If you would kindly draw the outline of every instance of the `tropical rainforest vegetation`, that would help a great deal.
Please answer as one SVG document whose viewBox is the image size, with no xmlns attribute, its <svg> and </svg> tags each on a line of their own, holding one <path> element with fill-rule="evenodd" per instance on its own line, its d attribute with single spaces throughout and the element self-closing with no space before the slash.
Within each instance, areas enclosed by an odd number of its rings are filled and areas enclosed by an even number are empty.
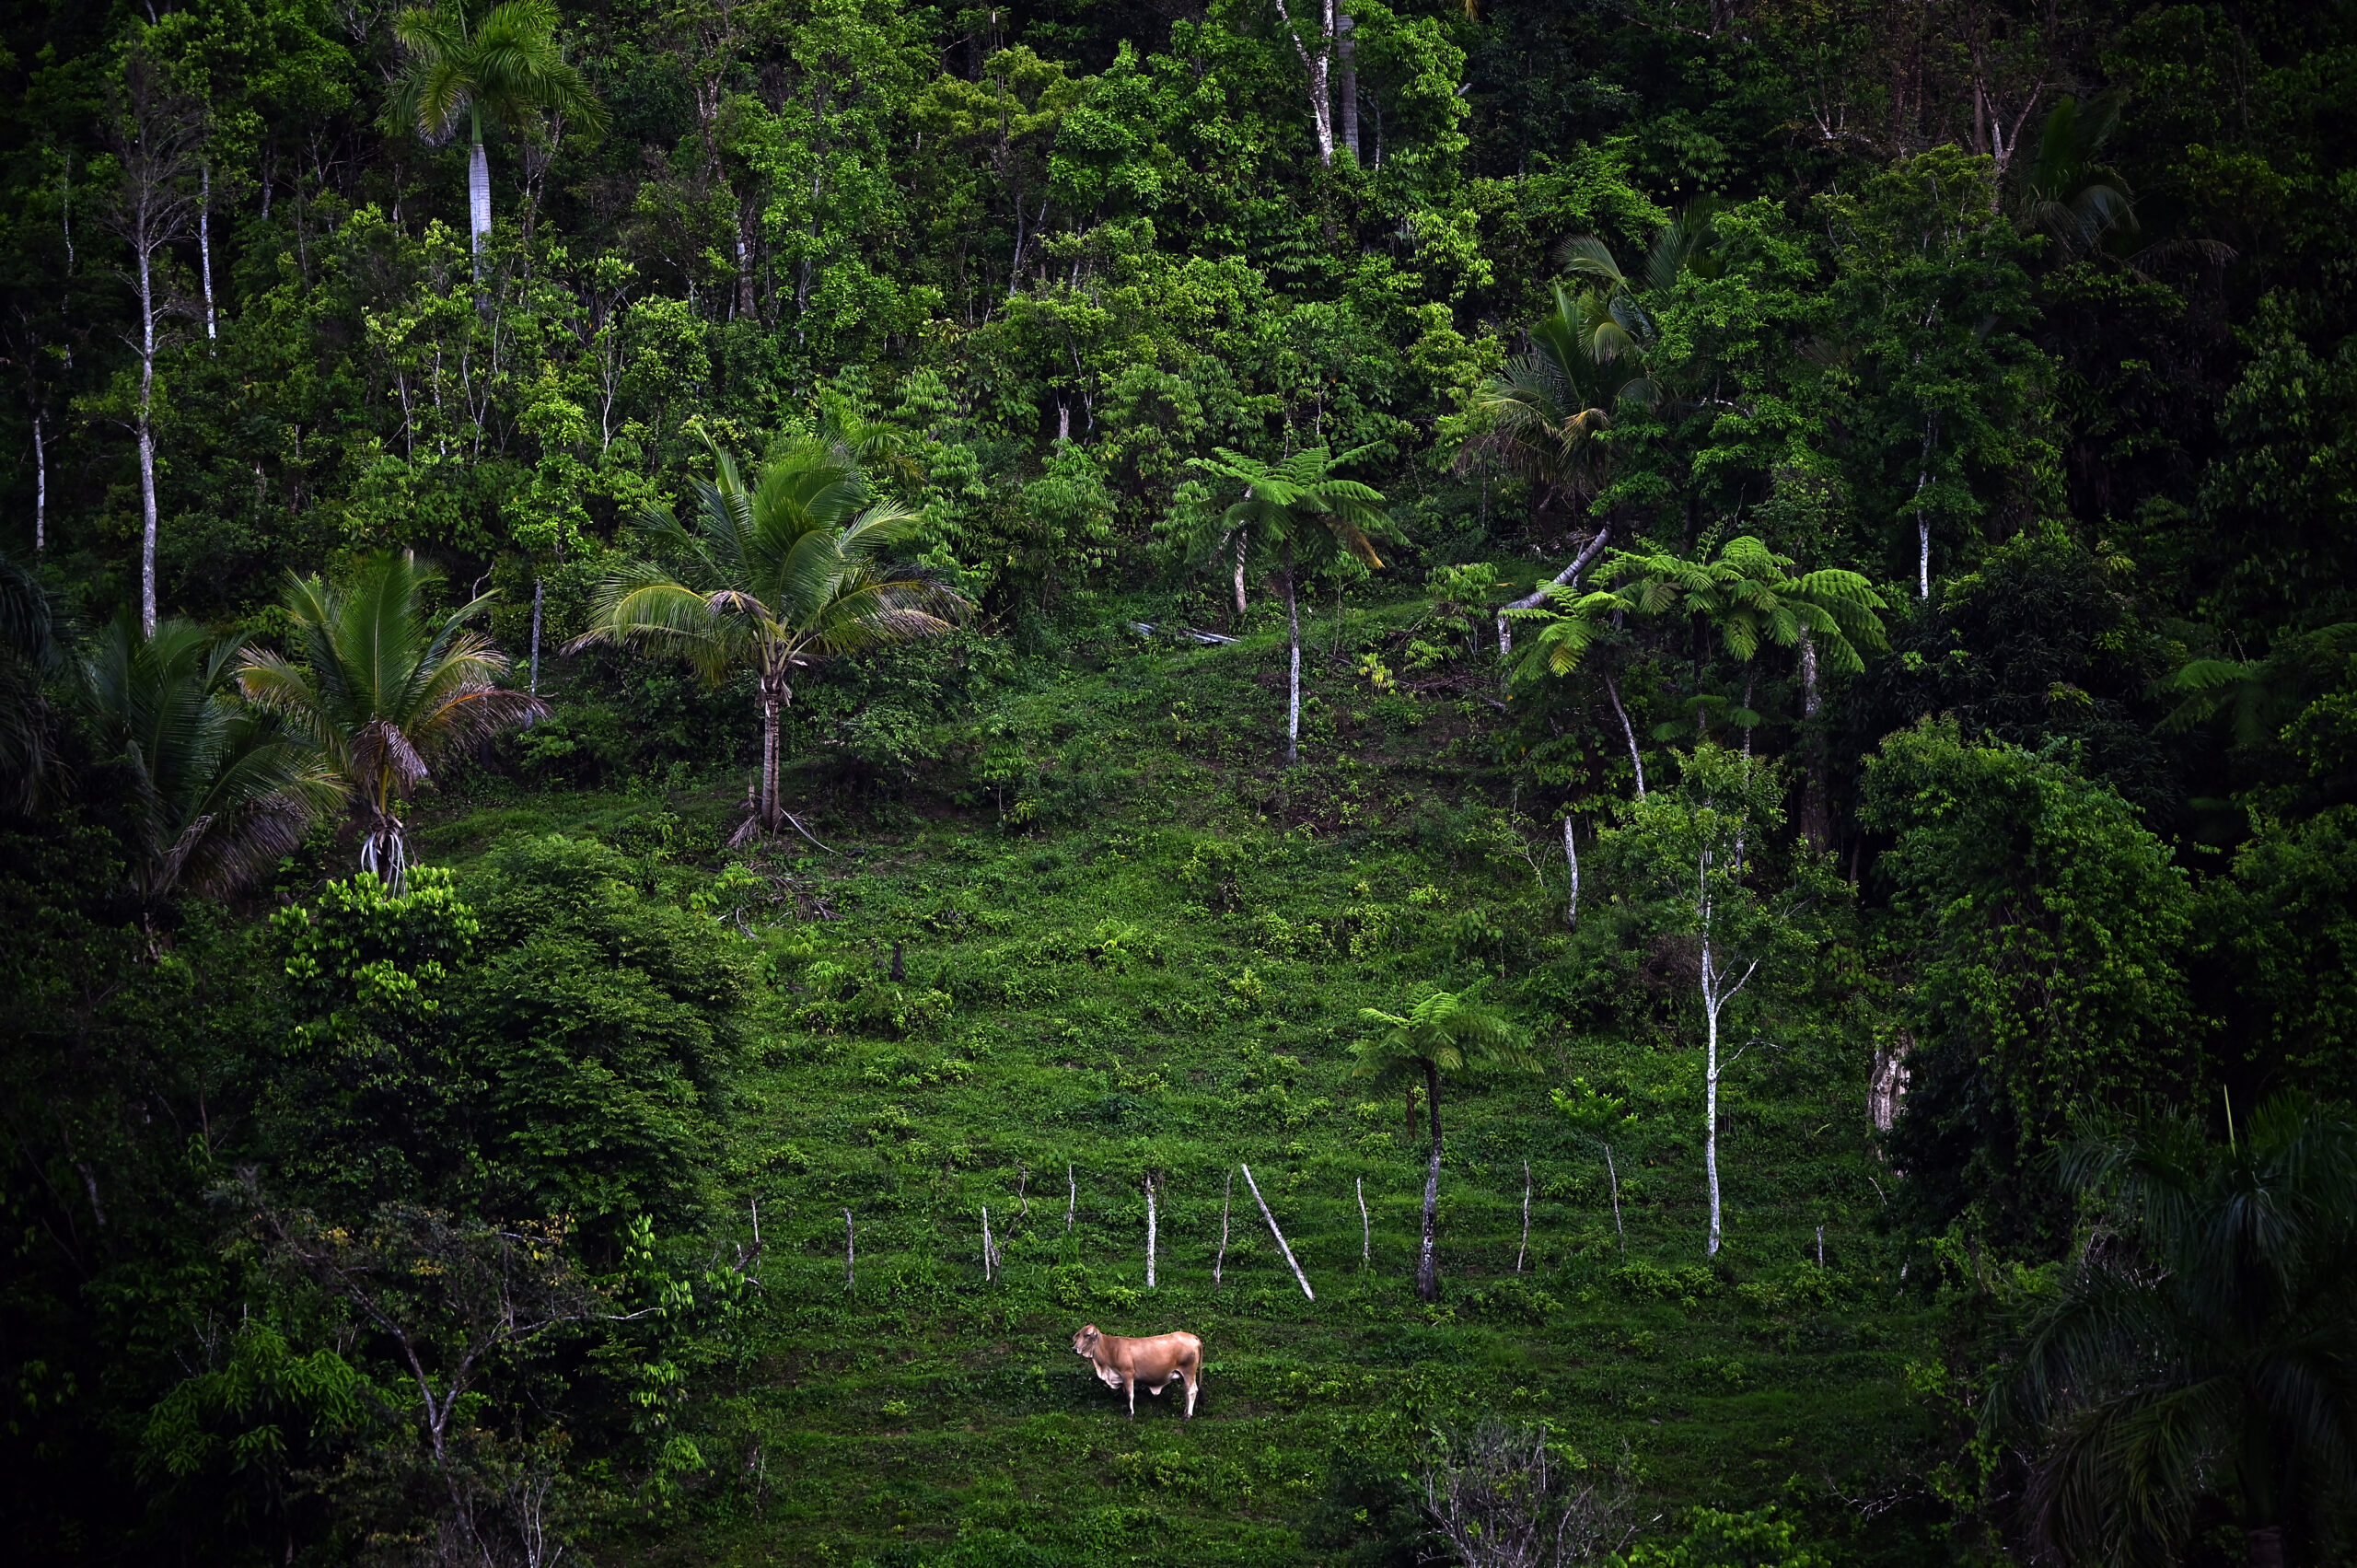
<svg viewBox="0 0 2357 1568">
<path fill-rule="evenodd" d="M 0 1507 L 24 1562 L 1634 1565 L 2350 1564 L 2357 1528 L 2357 8 L 2287 0 L 1068 0 L 916 6 L 865 0 L 33 0 L 0 15 Z M 1203 1339 L 1196 1419 L 1150 1397 L 1132 1423 L 1069 1347 L 1086 1324 Z"/>
</svg>

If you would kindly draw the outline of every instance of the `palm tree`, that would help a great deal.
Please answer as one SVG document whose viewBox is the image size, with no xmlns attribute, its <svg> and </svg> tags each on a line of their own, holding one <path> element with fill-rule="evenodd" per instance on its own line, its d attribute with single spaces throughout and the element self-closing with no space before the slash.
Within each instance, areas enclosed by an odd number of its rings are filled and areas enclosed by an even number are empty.
<svg viewBox="0 0 2357 1568">
<path fill-rule="evenodd" d="M 795 670 L 830 657 L 944 634 L 972 608 L 927 569 L 889 561 L 886 553 L 918 524 L 917 515 L 892 504 L 872 504 L 857 464 L 841 446 L 816 438 L 784 444 L 763 462 L 755 482 L 748 484 L 732 455 L 713 445 L 716 479 L 695 482 L 699 504 L 692 533 L 668 507 L 650 507 L 639 527 L 655 557 L 623 566 L 606 580 L 593 604 L 590 630 L 573 645 L 634 643 L 685 656 L 711 682 L 748 667 L 756 674 L 763 726 L 760 802 L 745 831 L 774 832 L 786 821 L 808 833 L 781 805 L 779 735 Z"/>
<path fill-rule="evenodd" d="M 1558 260 L 1566 271 L 1596 281 L 1575 295 L 1560 283 L 1552 286 L 1554 308 L 1527 330 L 1529 348 L 1477 388 L 1470 406 L 1483 428 L 1460 448 L 1455 464 L 1460 473 L 1484 461 L 1496 463 L 1538 487 L 1537 510 L 1543 515 L 1562 499 L 1581 509 L 1603 488 L 1609 470 L 1609 446 L 1597 440 L 1627 410 L 1655 407 L 1665 393 L 1647 366 L 1659 336 L 1640 296 L 1669 292 L 1683 273 L 1713 268 L 1716 238 L 1710 204 L 1699 202 L 1657 232 L 1639 278 L 1627 276 L 1602 240 L 1591 236 L 1573 237 L 1559 248 Z"/>
<path fill-rule="evenodd" d="M 1528 328 L 1529 348 L 1477 388 L 1469 408 L 1483 427 L 1461 447 L 1455 463 L 1460 473 L 1490 461 L 1531 482 L 1538 489 L 1537 511 L 1544 515 L 1563 500 L 1580 510 L 1602 488 L 1608 468 L 1608 450 L 1596 438 L 1612 426 L 1624 409 L 1650 407 L 1659 401 L 1661 389 L 1643 364 L 1653 336 L 1650 322 L 1624 291 L 1591 289 L 1573 294 L 1559 284 L 1553 287 L 1554 308 Z"/>
<path fill-rule="evenodd" d="M 1235 538 L 1240 553 L 1248 540 L 1277 556 L 1282 565 L 1288 621 L 1289 696 L 1286 765 L 1298 761 L 1301 646 L 1296 587 L 1299 570 L 1344 551 L 1376 569 L 1383 565 L 1373 540 L 1393 538 L 1393 528 L 1381 507 L 1385 497 L 1366 484 L 1337 477 L 1333 471 L 1363 457 L 1371 447 L 1364 447 L 1335 456 L 1324 446 L 1302 450 L 1273 466 L 1218 447 L 1216 459 L 1194 459 L 1192 466 L 1246 487 L 1243 498 L 1227 507 L 1222 518 L 1223 536 Z"/>
<path fill-rule="evenodd" d="M 1408 1085 L 1412 1107 L 1412 1085 L 1420 1076 L 1425 1086 L 1431 1138 L 1416 1286 L 1420 1299 L 1437 1300 L 1436 1205 L 1442 1151 L 1440 1082 L 1444 1074 L 1454 1076 L 1485 1069 L 1535 1069 L 1538 1063 L 1500 1015 L 1473 1002 L 1478 985 L 1460 993 L 1436 990 L 1413 1005 L 1405 1016 L 1362 1008 L 1362 1017 L 1386 1027 L 1385 1033 L 1354 1045 L 1353 1076 L 1374 1080 L 1380 1086 Z"/>
<path fill-rule="evenodd" d="M 136 611 L 126 610 L 101 630 L 83 666 L 83 704 L 102 750 L 123 771 L 135 892 L 151 913 L 182 882 L 204 894 L 224 895 L 298 846 L 313 818 L 339 808 L 345 787 L 316 749 L 290 737 L 277 717 L 237 700 L 234 677 L 238 644 L 183 619 L 167 618 L 145 634 Z"/>
<path fill-rule="evenodd" d="M 359 864 L 398 890 L 404 886 L 408 847 L 400 811 L 444 755 L 547 713 L 536 696 L 496 685 L 509 661 L 468 624 L 488 607 L 492 596 L 482 596 L 431 621 L 423 605 L 424 592 L 441 575 L 405 552 L 378 554 L 362 563 L 347 589 L 331 588 L 319 577 L 291 577 L 282 602 L 300 638 L 301 662 L 254 645 L 246 649 L 236 675 L 247 699 L 281 717 L 293 736 L 317 748 L 344 788 L 359 826 Z"/>
<path fill-rule="evenodd" d="M 508 0 L 484 15 L 470 31 L 461 0 L 449 0 L 447 8 L 405 10 L 394 22 L 394 36 L 410 59 L 395 87 L 393 111 L 433 145 L 447 141 L 465 116 L 471 138 L 469 168 L 470 227 L 478 273 L 482 268 L 491 229 L 490 181 L 482 128 L 485 115 L 519 135 L 538 128 L 549 113 L 569 113 L 595 127 L 604 124 L 604 110 L 577 70 L 566 61 L 554 35 L 560 17 L 552 0 Z"/>
<path fill-rule="evenodd" d="M 2042 122 L 2038 148 L 2012 195 L 2013 216 L 2019 227 L 2046 231 L 2066 259 L 2095 249 L 2111 230 L 2136 228 L 2132 195 L 2116 170 L 2096 161 L 2118 124 L 2122 105 L 2117 95 L 2107 94 L 2084 101 L 2068 95 L 2059 100 Z"/>
<path fill-rule="evenodd" d="M 2067 1185 L 2108 1205 L 2108 1221 L 2036 1314 L 1991 1404 L 1991 1419 L 2010 1436 L 2026 1430 L 2041 1441 L 2026 1499 L 2033 1532 L 2067 1559 L 2117 1562 L 2177 1562 L 2202 1504 L 2222 1494 L 2237 1511 L 2251 1568 L 2282 1568 L 2289 1537 L 2347 1521 L 2357 1500 L 2357 1134 L 2344 1112 L 2286 1092 L 2269 1101 L 2237 1137 L 2228 1104 L 2228 1142 L 2221 1148 L 2181 1116 L 2154 1121 L 2126 1136 L 2083 1140 L 2064 1166 Z"/>
</svg>

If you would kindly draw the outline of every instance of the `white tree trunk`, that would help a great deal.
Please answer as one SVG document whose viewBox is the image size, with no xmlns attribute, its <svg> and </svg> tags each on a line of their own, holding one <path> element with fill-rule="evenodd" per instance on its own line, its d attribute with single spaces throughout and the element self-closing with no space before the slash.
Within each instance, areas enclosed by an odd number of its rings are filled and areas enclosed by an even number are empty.
<svg viewBox="0 0 2357 1568">
<path fill-rule="evenodd" d="M 476 273 L 480 279 L 484 267 L 492 226 L 491 192 L 485 146 L 478 134 L 470 145 L 469 169 L 470 226 Z"/>
<path fill-rule="evenodd" d="M 35 548 L 37 552 L 45 551 L 46 479 L 45 410 L 35 409 L 32 422 L 32 431 L 36 459 L 36 490 Z"/>
<path fill-rule="evenodd" d="M 1634 771 L 1636 796 L 1640 799 L 1645 798 L 1646 790 L 1641 755 L 1633 727 L 1622 703 L 1613 678 L 1608 671 L 1604 678 L 1606 688 L 1613 708 L 1621 724 Z"/>
<path fill-rule="evenodd" d="M 1371 1219 L 1364 1195 L 1364 1179 L 1354 1178 L 1354 1187 L 1363 1220 L 1363 1271 L 1371 1266 Z"/>
<path fill-rule="evenodd" d="M 1719 1016 L 1713 994 L 1711 940 L 1706 933 L 1702 946 L 1702 981 L 1706 1015 L 1707 1062 L 1706 1066 L 1706 1133 L 1705 1155 L 1709 1218 L 1707 1254 L 1714 1257 L 1720 1249 L 1722 1237 L 1722 1205 L 1716 1146 L 1716 1116 L 1719 1083 Z"/>
<path fill-rule="evenodd" d="M 152 410 L 157 349 L 157 317 L 149 250 L 136 245 L 142 329 L 140 389 L 135 427 L 140 472 L 143 525 L 142 539 L 141 600 L 143 631 L 151 638 L 157 625 L 157 560 L 158 521 Z"/>
<path fill-rule="evenodd" d="M 216 315 L 209 238 L 209 164 L 201 168 L 201 200 L 199 211 L 199 232 L 202 281 L 205 315 L 206 336 L 209 342 L 217 340 Z"/>
<path fill-rule="evenodd" d="M 1567 926 L 1575 929 L 1577 924 L 1580 887 L 1580 868 L 1574 842 L 1573 819 L 1567 808 L 1563 822 L 1563 843 L 1569 872 L 1569 890 L 1567 907 Z"/>
<path fill-rule="evenodd" d="M 1235 610 L 1240 622 L 1247 608 L 1246 585 L 1246 566 L 1247 540 L 1243 530 L 1239 529 L 1234 536 L 1233 590 Z"/>
<path fill-rule="evenodd" d="M 1068 1203 L 1066 1235 L 1071 1236 L 1076 1214 L 1076 1182 L 1074 1172 L 1074 1167 L 1068 1162 Z"/>
<path fill-rule="evenodd" d="M 1313 53 L 1295 29 L 1285 0 L 1276 0 L 1278 14 L 1308 74 L 1308 96 L 1315 139 L 1321 163 L 1330 167 L 1334 147 L 1332 111 L 1329 95 L 1329 64 L 1333 52 L 1337 28 L 1335 0 L 1325 0 L 1318 48 Z"/>
<path fill-rule="evenodd" d="M 1150 1290 L 1156 1288 L 1157 1215 L 1155 1182 L 1149 1175 L 1145 1180 L 1146 1215 L 1146 1287 Z"/>
<path fill-rule="evenodd" d="M 843 1212 L 846 1226 L 846 1292 L 855 1289 L 855 1237 L 853 1213 L 848 1207 Z"/>
<path fill-rule="evenodd" d="M 528 689 L 528 694 L 536 696 L 540 671 L 543 608 L 544 583 L 537 573 L 535 577 L 530 642 L 529 676 Z"/>
<path fill-rule="evenodd" d="M 1287 738 L 1285 760 L 1287 767 L 1298 762 L 1301 700 L 1301 666 L 1299 621 L 1292 552 L 1288 544 L 1284 568 L 1286 602 L 1289 633 L 1289 697 Z"/>
</svg>

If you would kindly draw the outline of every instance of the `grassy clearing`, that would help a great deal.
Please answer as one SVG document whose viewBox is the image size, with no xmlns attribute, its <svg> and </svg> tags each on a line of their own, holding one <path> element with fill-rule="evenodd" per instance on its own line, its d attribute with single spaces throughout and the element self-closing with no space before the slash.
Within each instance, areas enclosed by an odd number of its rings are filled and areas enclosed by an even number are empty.
<svg viewBox="0 0 2357 1568">
<path fill-rule="evenodd" d="M 1398 621 L 1367 623 L 1313 666 L 1306 765 L 1284 777 L 1271 767 L 1283 706 L 1266 642 L 1182 653 L 1116 641 L 957 722 L 933 787 L 881 800 L 844 793 L 812 823 L 842 854 L 782 853 L 754 909 L 773 978 L 734 1098 L 724 1200 L 749 1239 L 755 1201 L 766 1249 L 758 1342 L 704 1408 L 701 1446 L 743 1494 L 652 1532 L 626 1554 L 692 1562 L 1410 1562 L 1415 1521 L 1404 1476 L 1432 1425 L 1494 1413 L 1550 1423 L 1563 1445 L 1636 1488 L 1647 1521 L 1689 1504 L 1800 1507 L 1825 1539 L 1850 1539 L 1863 1512 L 1841 1499 L 1891 1493 L 1932 1419 L 1905 1393 L 1907 1363 L 1933 1356 L 1928 1314 L 1901 1296 L 1899 1251 L 1882 1237 L 1864 1089 L 1869 1045 L 1847 1012 L 1786 1021 L 1730 1075 L 1722 1138 L 1728 1244 L 1705 1260 L 1700 1057 L 1674 973 L 1563 930 L 1561 860 L 1485 792 L 1475 693 L 1382 694 L 1347 674 L 1360 647 L 1397 646 Z M 1443 1303 L 1411 1294 L 1423 1151 L 1401 1104 L 1349 1076 L 1360 1010 L 1482 978 L 1539 1045 L 1549 1069 L 1444 1094 Z M 462 854 L 507 830 L 598 832 L 649 856 L 713 854 L 734 790 L 668 800 L 556 796 L 450 817 L 430 830 L 435 853 Z M 1133 1425 L 1068 1346 L 1085 1320 L 1114 1332 L 1198 1331 L 1208 1357 L 1199 1419 L 1144 1397 Z M 1606 1162 L 1548 1100 L 1576 1075 L 1625 1098 L 1638 1121 L 1614 1139 L 1627 1251 L 1615 1234 Z M 1303 1298 L 1235 1169 L 1248 1161 L 1318 1295 Z M 1145 1287 L 1146 1173 L 1160 1190 L 1158 1288 Z M 980 1224 L 987 1206 L 1005 1266 L 985 1281 Z M 844 1208 L 857 1225 L 856 1288 L 844 1282 Z M 1527 1165 L 1532 1190 L 1528 1254 L 1516 1272 Z M 1882 1521 L 1885 1551 L 1922 1544 Z"/>
</svg>

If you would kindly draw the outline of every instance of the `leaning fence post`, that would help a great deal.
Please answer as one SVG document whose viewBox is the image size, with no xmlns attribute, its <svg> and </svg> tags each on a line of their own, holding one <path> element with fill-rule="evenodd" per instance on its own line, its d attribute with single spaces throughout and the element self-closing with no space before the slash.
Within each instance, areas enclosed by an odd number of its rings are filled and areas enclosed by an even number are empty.
<svg viewBox="0 0 2357 1568">
<path fill-rule="evenodd" d="M 1074 1179 L 1073 1166 L 1068 1162 L 1067 1177 L 1068 1180 L 1068 1206 L 1066 1233 L 1069 1237 L 1072 1231 L 1076 1209 L 1076 1183 Z"/>
<path fill-rule="evenodd" d="M 1531 1177 L 1528 1162 L 1525 1159 L 1526 1190 L 1523 1202 L 1521 1244 L 1518 1249 L 1515 1269 L 1517 1275 L 1523 1271 L 1524 1259 L 1527 1252 L 1530 1219 Z"/>
<path fill-rule="evenodd" d="M 1617 1171 L 1609 1144 L 1605 1144 L 1604 1148 L 1608 1163 L 1608 1170 L 1611 1184 L 1611 1198 L 1620 1253 L 1625 1257 L 1626 1250 L 1625 1229 L 1622 1224 L 1617 1180 Z"/>
<path fill-rule="evenodd" d="M 1314 1292 L 1259 1189 L 1248 1165 L 1239 1162 L 1239 1166 L 1275 1240 L 1306 1297 L 1314 1302 Z"/>
<path fill-rule="evenodd" d="M 1371 1267 L 1371 1222 L 1364 1195 L 1364 1178 L 1354 1179 L 1354 1185 L 1363 1222 L 1363 1271 Z"/>
<path fill-rule="evenodd" d="M 843 1211 L 846 1225 L 846 1292 L 855 1290 L 855 1267 L 854 1229 L 852 1211 L 847 1207 Z"/>
</svg>

